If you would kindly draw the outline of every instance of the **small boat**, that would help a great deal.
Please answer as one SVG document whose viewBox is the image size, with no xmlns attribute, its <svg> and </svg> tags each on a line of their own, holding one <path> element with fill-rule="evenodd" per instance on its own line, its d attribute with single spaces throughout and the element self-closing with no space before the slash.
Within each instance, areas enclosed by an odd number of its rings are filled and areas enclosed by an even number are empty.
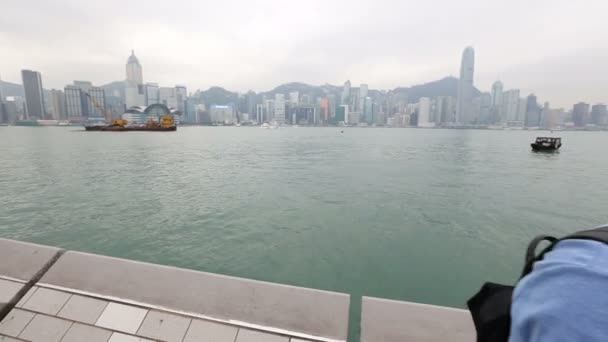
<svg viewBox="0 0 608 342">
<path fill-rule="evenodd" d="M 535 151 L 556 151 L 562 146 L 561 139 L 562 138 L 556 137 L 537 137 L 535 142 L 531 144 L 532 149 Z"/>
</svg>

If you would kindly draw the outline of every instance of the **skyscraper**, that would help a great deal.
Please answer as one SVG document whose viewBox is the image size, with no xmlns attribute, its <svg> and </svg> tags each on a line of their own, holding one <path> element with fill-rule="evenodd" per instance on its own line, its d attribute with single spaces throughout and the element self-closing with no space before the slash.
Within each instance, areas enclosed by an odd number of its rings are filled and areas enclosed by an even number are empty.
<svg viewBox="0 0 608 342">
<path fill-rule="evenodd" d="M 132 49 L 132 53 L 129 57 L 126 66 L 126 90 L 125 88 L 126 103 L 127 107 L 138 106 L 145 106 L 145 97 L 143 81 L 143 72 L 141 64 L 139 62 L 138 58 L 134 55 L 134 51 Z"/>
<path fill-rule="evenodd" d="M 490 122 L 494 123 L 502 121 L 505 121 L 505 116 L 503 112 L 503 85 L 501 81 L 496 81 L 492 86 L 491 101 L 490 118 Z"/>
<path fill-rule="evenodd" d="M 350 80 L 347 80 L 344 84 L 341 99 L 341 104 L 344 105 L 348 105 L 350 102 L 351 83 Z"/>
<path fill-rule="evenodd" d="M 281 124 L 285 122 L 285 114 L 286 110 L 285 103 L 285 98 L 284 94 L 275 94 L 274 109 L 274 119 L 277 123 Z"/>
<path fill-rule="evenodd" d="M 145 105 L 147 106 L 160 103 L 159 89 L 159 85 L 156 83 L 146 83 L 145 86 Z"/>
<path fill-rule="evenodd" d="M 473 48 L 469 46 L 463 51 L 460 72 L 460 76 L 458 84 L 457 95 L 456 122 L 462 124 L 467 124 L 471 122 L 471 116 L 473 97 L 473 89 L 475 54 Z"/>
<path fill-rule="evenodd" d="M 518 89 L 514 89 L 503 92 L 502 97 L 502 111 L 503 120 L 509 122 L 518 121 L 518 111 L 520 96 L 520 92 Z"/>
<path fill-rule="evenodd" d="M 66 107 L 65 100 L 65 96 L 63 90 L 52 89 L 50 92 L 52 112 L 52 118 L 56 120 L 63 120 L 67 119 Z"/>
<path fill-rule="evenodd" d="M 427 97 L 422 97 L 419 99 L 418 108 L 418 127 L 432 127 L 433 125 L 430 121 L 431 107 L 431 103 L 429 98 Z"/>
<path fill-rule="evenodd" d="M 66 106 L 66 112 L 68 120 L 80 120 L 84 115 L 83 110 L 83 106 L 81 90 L 80 88 L 74 85 L 67 85 L 64 89 L 65 98 Z"/>
<path fill-rule="evenodd" d="M 22 70 L 21 72 L 25 96 L 26 110 L 26 114 L 25 118 L 36 118 L 43 119 L 45 116 L 44 101 L 41 75 L 39 72 L 30 70 Z"/>
<path fill-rule="evenodd" d="M 539 106 L 537 102 L 537 98 L 534 94 L 530 94 L 527 98 L 526 105 L 526 110 L 525 123 L 526 127 L 540 127 L 540 110 Z"/>
<path fill-rule="evenodd" d="M 574 123 L 576 127 L 581 127 L 585 126 L 588 122 L 589 110 L 589 104 L 581 102 L 579 102 L 573 106 L 572 117 Z"/>
<path fill-rule="evenodd" d="M 8 121 L 8 117 L 6 109 L 5 111 L 5 106 L 4 104 L 5 100 L 2 92 L 2 88 L 1 85 L 0 86 L 0 123 L 7 123 Z M 0 79 L 0 84 L 1 84 L 1 77 Z"/>
<path fill-rule="evenodd" d="M 596 104 L 591 107 L 591 122 L 596 125 L 605 125 L 607 124 L 608 116 L 607 106 L 604 104 Z"/>
<path fill-rule="evenodd" d="M 186 112 L 187 90 L 186 86 L 180 85 L 176 85 L 175 88 L 176 101 L 176 105 L 175 109 L 184 115 Z M 253 107 L 249 113 L 251 118 L 253 115 Z"/>
</svg>

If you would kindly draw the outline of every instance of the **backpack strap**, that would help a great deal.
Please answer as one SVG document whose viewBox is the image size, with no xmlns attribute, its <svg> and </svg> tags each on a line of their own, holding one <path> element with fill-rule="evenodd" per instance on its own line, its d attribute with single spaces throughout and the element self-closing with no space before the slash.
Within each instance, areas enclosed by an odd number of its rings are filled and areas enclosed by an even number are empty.
<svg viewBox="0 0 608 342">
<path fill-rule="evenodd" d="M 522 278 L 532 271 L 533 264 L 537 261 L 542 260 L 545 254 L 553 249 L 557 243 L 566 240 L 575 239 L 596 241 L 608 244 L 608 226 L 577 232 L 559 239 L 546 235 L 540 235 L 534 238 L 529 244 L 526 253 L 525 265 L 522 271 L 520 279 Z M 545 248 L 540 254 L 536 255 L 536 247 L 543 241 L 549 241 L 550 245 Z"/>
</svg>

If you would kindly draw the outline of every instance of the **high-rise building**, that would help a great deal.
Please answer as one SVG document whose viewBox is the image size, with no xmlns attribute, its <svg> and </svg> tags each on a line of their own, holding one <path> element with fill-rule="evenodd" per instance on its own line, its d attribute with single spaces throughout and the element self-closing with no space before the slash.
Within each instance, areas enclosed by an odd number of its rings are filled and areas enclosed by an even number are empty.
<svg viewBox="0 0 608 342">
<path fill-rule="evenodd" d="M 364 121 L 369 124 L 373 124 L 373 101 L 371 97 L 367 96 L 364 100 L 364 106 L 363 111 Z"/>
<path fill-rule="evenodd" d="M 480 99 L 480 105 L 479 118 L 478 122 L 482 124 L 492 124 L 498 122 L 495 117 L 495 114 L 493 110 L 495 108 L 500 108 L 492 106 L 492 94 L 486 92 L 481 94 Z"/>
<path fill-rule="evenodd" d="M 298 91 L 294 91 L 289 93 L 289 103 L 293 105 L 298 105 L 299 103 L 299 93 Z"/>
<path fill-rule="evenodd" d="M 93 117 L 98 118 L 105 117 L 106 105 L 105 96 L 105 92 L 103 88 L 94 86 L 89 89 L 88 95 L 87 97 L 85 93 L 85 97 L 87 104 L 87 113 L 88 117 Z"/>
<path fill-rule="evenodd" d="M 328 97 L 329 103 L 329 118 L 335 118 L 337 102 L 336 104 L 336 97 L 334 94 L 330 94 L 326 97 Z"/>
<path fill-rule="evenodd" d="M 427 97 L 422 97 L 419 99 L 418 108 L 418 127 L 431 127 L 434 125 L 430 122 L 431 108 L 431 102 L 429 98 Z"/>
<path fill-rule="evenodd" d="M 502 93 L 502 112 L 503 120 L 509 122 L 514 122 L 519 120 L 518 115 L 520 96 L 520 91 L 517 89 L 512 89 Z"/>
<path fill-rule="evenodd" d="M 262 122 L 266 122 L 267 123 L 272 121 L 274 116 L 274 100 L 264 100 L 264 117 Z"/>
<path fill-rule="evenodd" d="M 473 47 L 466 47 L 462 55 L 460 72 L 460 76 L 458 84 L 457 95 L 456 122 L 460 124 L 467 124 L 471 123 L 474 85 L 474 73 L 475 55 Z"/>
<path fill-rule="evenodd" d="M 138 58 L 134 55 L 134 51 L 132 49 L 132 53 L 129 57 L 126 66 L 126 90 L 125 88 L 126 103 L 127 107 L 138 106 L 145 106 L 146 102 L 143 80 L 143 70 Z"/>
<path fill-rule="evenodd" d="M 575 126 L 578 127 L 582 127 L 586 125 L 589 121 L 589 104 L 581 102 L 579 102 L 573 106 L 572 114 L 572 118 Z"/>
<path fill-rule="evenodd" d="M 330 104 L 329 99 L 326 95 L 320 99 L 319 105 L 320 111 L 321 121 L 325 122 L 329 120 L 330 116 L 329 115 L 329 110 Z"/>
<path fill-rule="evenodd" d="M 540 127 L 540 109 L 537 101 L 537 97 L 533 94 L 530 94 L 527 98 L 526 102 L 526 106 L 525 127 Z"/>
<path fill-rule="evenodd" d="M 523 127 L 525 123 L 526 116 L 527 110 L 527 98 L 520 98 L 519 100 L 517 118 L 517 122 Z"/>
<path fill-rule="evenodd" d="M 607 106 L 604 104 L 596 104 L 591 107 L 591 123 L 602 126 L 608 124 L 608 115 Z"/>
<path fill-rule="evenodd" d="M 187 89 L 186 86 L 180 85 L 176 85 L 175 87 L 176 105 L 175 109 L 180 113 L 185 114 L 186 112 L 187 93 Z"/>
<path fill-rule="evenodd" d="M 26 109 L 25 112 L 25 118 L 36 118 L 41 119 L 45 118 L 45 111 L 43 90 L 41 76 L 40 72 L 29 70 L 22 70 L 21 72 L 25 96 Z"/>
<path fill-rule="evenodd" d="M 2 82 L 0 77 L 0 123 L 8 123 L 8 118 L 7 111 L 5 108 L 5 99 L 2 92 L 2 88 L 1 84 Z"/>
<path fill-rule="evenodd" d="M 246 97 L 246 112 L 249 113 L 251 118 L 253 118 L 255 113 L 256 113 L 256 93 L 251 90 L 247 92 Z"/>
<path fill-rule="evenodd" d="M 361 84 L 359 88 L 358 99 L 357 110 L 363 113 L 364 118 L 365 117 L 364 113 L 365 111 L 365 100 L 368 95 L 368 85 L 366 84 Z"/>
<path fill-rule="evenodd" d="M 280 124 L 285 123 L 285 119 L 286 107 L 285 98 L 284 94 L 275 94 L 274 107 L 274 121 L 275 121 Z"/>
<path fill-rule="evenodd" d="M 159 103 L 163 104 L 170 108 L 176 109 L 177 105 L 177 101 L 176 90 L 174 87 L 160 87 L 159 90 Z"/>
<path fill-rule="evenodd" d="M 505 121 L 505 116 L 503 112 L 503 85 L 501 81 L 497 81 L 492 84 L 491 105 L 491 109 L 490 122 L 493 123 Z"/>
<path fill-rule="evenodd" d="M 52 119 L 59 120 L 66 120 L 67 118 L 66 106 L 65 99 L 65 95 L 63 91 L 56 89 L 52 89 L 50 92 L 51 103 L 52 113 Z"/>
<path fill-rule="evenodd" d="M 64 89 L 66 108 L 67 119 L 77 121 L 81 120 L 85 116 L 83 112 L 83 107 L 86 107 L 83 103 L 83 95 L 80 88 L 74 85 L 67 85 Z"/>
<path fill-rule="evenodd" d="M 147 106 L 160 103 L 159 85 L 156 83 L 146 83 L 145 86 L 145 105 Z"/>
<path fill-rule="evenodd" d="M 342 93 L 341 98 L 341 104 L 343 105 L 347 105 L 350 103 L 351 91 L 351 84 L 350 80 L 347 80 L 344 84 Z"/>
<path fill-rule="evenodd" d="M 336 112 L 335 119 L 336 123 L 341 123 L 339 122 L 347 123 L 349 112 L 349 110 L 348 105 L 341 105 L 336 108 Z"/>
<path fill-rule="evenodd" d="M 234 110 L 231 106 L 223 105 L 212 105 L 210 109 L 210 114 L 212 123 L 229 125 L 233 124 L 237 122 L 236 116 Z"/>
</svg>

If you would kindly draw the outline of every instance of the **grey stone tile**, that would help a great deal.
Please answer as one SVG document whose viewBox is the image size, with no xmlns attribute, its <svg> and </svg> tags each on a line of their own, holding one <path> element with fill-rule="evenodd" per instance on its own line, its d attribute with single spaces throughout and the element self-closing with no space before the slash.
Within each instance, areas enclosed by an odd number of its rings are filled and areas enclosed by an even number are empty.
<svg viewBox="0 0 608 342">
<path fill-rule="evenodd" d="M 61 341 L 62 342 L 107 342 L 112 334 L 111 331 L 96 327 L 82 324 L 78 323 L 74 323 L 65 335 Z"/>
<path fill-rule="evenodd" d="M 0 342 L 21 342 L 24 340 L 19 340 L 11 337 L 5 336 L 1 336 L 0 334 Z"/>
<path fill-rule="evenodd" d="M 95 325 L 123 332 L 134 334 L 138 330 L 148 311 L 137 307 L 115 303 L 109 303 L 97 321 Z"/>
<path fill-rule="evenodd" d="M 142 336 L 169 342 L 181 342 L 190 324 L 191 319 L 158 311 L 150 311 L 147 315 L 136 334 Z"/>
<path fill-rule="evenodd" d="M 143 338 L 138 337 L 119 333 L 115 332 L 116 333 L 113 333 L 108 342 L 152 342 L 154 341 L 150 340 Z"/>
<path fill-rule="evenodd" d="M 38 290 L 30 297 L 28 301 L 23 304 L 22 308 L 50 315 L 56 315 L 70 297 L 70 294 L 54 290 L 43 288 L 38 288 Z"/>
<path fill-rule="evenodd" d="M 291 337 L 290 342 L 312 342 L 312 341 L 301 339 L 296 338 L 292 338 Z"/>
<path fill-rule="evenodd" d="M 25 284 L 21 283 L 0 279 L 0 304 L 5 303 L 9 303 L 17 293 Z"/>
<path fill-rule="evenodd" d="M 0 334 L 17 337 L 30 322 L 35 315 L 34 313 L 29 312 L 17 309 L 12 309 L 9 313 L 0 323 Z"/>
<path fill-rule="evenodd" d="M 72 296 L 59 312 L 56 316 L 76 321 L 90 324 L 94 324 L 100 316 L 109 302 L 103 300 L 77 295 L 72 295 Z"/>
<path fill-rule="evenodd" d="M 202 320 L 192 320 L 192 321 L 183 342 L 234 342 L 237 334 L 238 328 L 233 326 Z"/>
<path fill-rule="evenodd" d="M 236 342 L 289 342 L 289 338 L 285 336 L 278 335 L 257 331 L 241 328 L 238 333 L 237 337 Z"/>
<path fill-rule="evenodd" d="M 37 314 L 18 337 L 33 342 L 59 342 L 72 324 L 72 322 L 54 317 L 38 314 Z"/>
<path fill-rule="evenodd" d="M 21 308 L 29 299 L 35 293 L 38 288 L 37 286 L 34 286 L 22 297 L 16 305 L 17 308 Z"/>
</svg>

